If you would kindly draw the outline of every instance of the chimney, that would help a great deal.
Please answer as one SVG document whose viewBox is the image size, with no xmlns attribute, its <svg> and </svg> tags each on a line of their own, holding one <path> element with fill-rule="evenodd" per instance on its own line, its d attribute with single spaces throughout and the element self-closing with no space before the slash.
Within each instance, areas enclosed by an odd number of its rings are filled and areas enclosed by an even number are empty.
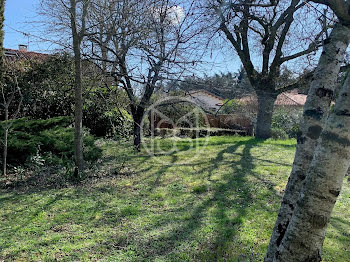
<svg viewBox="0 0 350 262">
<path fill-rule="evenodd" d="M 23 44 L 21 44 L 18 46 L 18 50 L 20 51 L 24 51 L 24 52 L 28 51 L 28 46 Z"/>
</svg>

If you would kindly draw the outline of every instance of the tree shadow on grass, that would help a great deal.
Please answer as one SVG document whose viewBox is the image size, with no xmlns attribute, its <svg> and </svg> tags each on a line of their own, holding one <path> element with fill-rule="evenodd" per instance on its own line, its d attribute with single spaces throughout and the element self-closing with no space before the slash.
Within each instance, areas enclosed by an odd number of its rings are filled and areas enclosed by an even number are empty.
<svg viewBox="0 0 350 262">
<path fill-rule="evenodd" d="M 342 219 L 338 217 L 334 217 L 334 215 L 331 219 L 330 223 L 333 228 L 337 231 L 343 236 L 349 238 L 350 236 L 350 231 L 345 229 L 349 229 L 350 227 L 350 222 L 346 220 Z"/>
<path fill-rule="evenodd" d="M 253 173 L 252 171 L 255 167 L 251 153 L 251 149 L 260 143 L 254 139 L 246 141 L 240 142 L 228 147 L 217 154 L 216 158 L 211 160 L 211 168 L 208 170 L 204 169 L 199 172 L 208 172 L 210 176 L 216 168 L 217 169 L 224 158 L 224 154 L 234 154 L 240 146 L 244 146 L 242 154 L 238 161 L 232 161 L 230 168 L 223 176 L 221 180 L 213 183 L 212 193 L 209 197 L 202 199 L 198 196 L 197 202 L 192 202 L 173 211 L 181 214 L 185 211 L 192 210 L 188 218 L 170 231 L 151 238 L 139 244 L 139 250 L 143 250 L 143 257 L 148 258 L 168 255 L 181 246 L 184 241 L 189 241 L 194 240 L 194 236 L 201 227 L 205 226 L 206 220 L 209 212 L 213 212 L 214 238 L 202 243 L 198 243 L 199 247 L 198 254 L 193 254 L 197 260 L 206 261 L 215 261 L 219 258 L 223 258 L 227 255 L 225 249 L 226 243 L 230 241 L 236 234 L 238 229 L 246 215 L 246 209 L 255 201 L 248 177 Z M 155 226 L 160 229 L 177 222 L 169 220 L 164 220 Z"/>
<path fill-rule="evenodd" d="M 254 147 L 259 146 L 261 142 L 254 139 L 238 142 L 223 149 L 208 163 L 203 162 L 205 167 L 199 167 L 196 175 L 209 173 L 209 177 L 225 162 L 227 169 L 223 173 L 220 180 L 211 180 L 209 193 L 194 192 L 186 194 L 191 196 L 183 203 L 177 204 L 163 214 L 159 213 L 155 223 L 150 222 L 146 227 L 147 232 L 156 231 L 157 233 L 153 235 L 142 233 L 142 227 L 124 231 L 127 240 L 120 244 L 118 238 L 114 244 L 112 236 L 106 238 L 104 245 L 113 248 L 115 243 L 119 246 L 134 249 L 138 256 L 145 260 L 163 256 L 168 258 L 180 251 L 183 244 L 194 242 L 197 247 L 197 251 L 189 251 L 191 259 L 201 261 L 214 261 L 227 256 L 227 246 L 233 238 L 239 238 L 238 230 L 244 221 L 250 206 L 253 202 L 260 202 L 264 209 L 270 209 L 262 199 L 255 199 L 255 193 L 251 183 L 252 176 L 257 180 L 261 179 L 254 172 L 256 158 L 252 156 L 251 151 Z M 110 188 L 98 187 L 89 188 L 79 187 L 67 196 L 57 195 L 37 207 L 21 226 L 33 223 L 32 219 L 38 215 L 42 209 L 48 210 L 59 200 L 70 197 L 74 201 L 83 201 L 94 204 L 86 207 L 74 206 L 73 208 L 81 214 L 88 213 L 82 218 L 74 218 L 74 224 L 84 223 L 92 227 L 118 227 L 120 223 L 131 223 L 143 216 L 147 217 L 153 210 L 143 210 L 142 204 L 159 185 L 161 177 L 164 173 L 169 172 L 169 168 L 178 161 L 177 152 L 169 156 L 170 165 L 160 165 L 158 169 L 145 176 L 133 178 L 132 183 L 138 184 L 140 191 L 132 190 L 132 194 L 122 193 L 113 195 L 121 198 L 119 202 L 107 203 L 109 210 L 98 202 L 105 200 L 111 201 L 104 196 L 100 199 L 100 193 L 110 193 L 114 190 L 123 190 L 119 186 Z M 152 158 L 148 156 L 137 158 L 136 163 L 141 166 Z M 198 237 L 198 234 L 203 234 L 203 227 L 210 226 L 210 237 L 202 236 Z M 141 206 L 140 210 L 127 208 L 135 204 Z M 95 219 L 97 213 L 102 213 L 102 220 Z M 142 170 L 150 171 L 149 167 L 145 166 Z M 168 187 L 171 194 L 173 187 Z M 124 200 L 129 201 L 124 207 Z M 149 188 L 141 188 L 144 184 Z M 239 153 L 237 149 L 243 149 Z M 232 157 L 232 161 L 226 160 Z M 163 228 L 171 228 L 164 231 Z M 145 184 L 145 180 L 150 180 Z M 162 209 L 154 209 L 158 211 Z"/>
<path fill-rule="evenodd" d="M 7 230 L 1 230 L 0 237 L 6 239 L 5 245 L 0 248 L 0 256 L 2 251 L 2 250 L 11 246 L 11 242 L 16 242 L 9 240 L 13 237 L 15 238 L 17 233 L 27 226 L 33 224 L 40 214 L 49 210 L 54 206 L 56 202 L 63 198 L 63 194 L 56 194 L 43 203 L 41 204 L 38 203 L 40 199 L 38 200 L 30 199 L 32 206 L 36 206 L 33 212 L 28 212 L 28 207 L 19 208 L 15 210 L 16 216 L 21 216 L 20 222 L 13 227 L 6 227 L 10 233 L 7 232 Z M 20 195 L 12 195 L 11 200 L 20 199 Z M 8 223 L 12 223 L 11 221 L 7 221 Z M 14 254 L 8 254 L 11 255 L 16 255 Z M 4 217 L 1 218 L 4 219 Z"/>
</svg>

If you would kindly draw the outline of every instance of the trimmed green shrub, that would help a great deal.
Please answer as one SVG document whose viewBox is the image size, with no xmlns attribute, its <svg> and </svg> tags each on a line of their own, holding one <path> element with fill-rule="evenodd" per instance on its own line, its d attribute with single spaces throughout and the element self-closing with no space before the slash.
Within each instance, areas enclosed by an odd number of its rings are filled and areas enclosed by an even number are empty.
<svg viewBox="0 0 350 262">
<path fill-rule="evenodd" d="M 46 120 L 29 120 L 25 118 L 14 120 L 9 134 L 8 147 L 8 162 L 11 164 L 22 164 L 30 157 L 38 153 L 51 153 L 60 158 L 69 159 L 73 158 L 74 154 L 74 129 L 71 127 L 72 119 L 68 117 L 59 117 Z M 86 161 L 96 161 L 101 155 L 101 150 L 94 145 L 95 138 L 85 131 L 84 136 L 84 156 Z M 1 127 L 0 134 L 3 137 L 3 130 Z"/>
<path fill-rule="evenodd" d="M 56 117 L 45 120 L 30 120 L 26 118 L 17 119 L 15 120 L 11 120 L 12 125 L 11 129 L 17 131 L 21 131 L 25 132 L 30 133 L 40 132 L 44 130 L 49 129 L 56 127 L 67 127 L 73 124 L 73 118 L 65 116 L 60 116 L 62 117 Z M 3 121 L 1 124 L 1 130 L 3 126 Z"/>
</svg>

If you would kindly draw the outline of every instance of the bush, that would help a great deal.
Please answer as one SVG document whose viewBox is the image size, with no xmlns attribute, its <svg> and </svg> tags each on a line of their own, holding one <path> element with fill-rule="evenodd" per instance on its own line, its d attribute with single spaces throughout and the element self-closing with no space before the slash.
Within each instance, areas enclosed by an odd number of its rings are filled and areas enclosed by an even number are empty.
<svg viewBox="0 0 350 262">
<path fill-rule="evenodd" d="M 57 54 L 49 57 L 43 61 L 29 61 L 14 63 L 9 67 L 4 79 L 6 84 L 5 95 L 15 87 L 15 83 L 12 71 L 18 75 L 17 80 L 22 92 L 23 98 L 22 105 L 18 117 L 26 117 L 29 119 L 51 119 L 60 116 L 74 116 L 74 90 L 72 87 L 74 84 L 74 60 L 70 54 Z M 128 116 L 129 101 L 125 92 L 117 86 L 105 86 L 105 79 L 96 68 L 93 63 L 83 62 L 83 68 L 84 104 L 83 125 L 88 128 L 93 135 L 101 137 L 125 137 L 130 135 L 130 123 Z M 18 94 L 11 103 L 10 110 L 11 113 L 16 110 L 20 100 Z M 5 119 L 3 110 L 0 114 L 0 119 Z"/>
<path fill-rule="evenodd" d="M 282 109 L 276 109 L 274 113 L 272 120 L 272 123 L 271 128 L 273 129 L 280 130 L 276 133 L 281 133 L 280 129 L 281 130 L 282 130 L 286 133 L 289 138 L 295 138 L 297 137 L 297 133 L 299 129 L 299 126 L 302 115 L 302 110 L 296 109 L 288 109 L 290 110 Z"/>
<path fill-rule="evenodd" d="M 43 61 L 26 61 L 24 64 L 22 60 L 18 65 L 22 69 L 18 73 L 18 83 L 21 88 L 23 96 L 23 102 L 20 115 L 33 119 L 48 119 L 60 116 L 70 116 L 74 114 L 74 91 L 72 87 L 74 83 L 74 61 L 70 55 L 66 54 L 51 55 Z"/>
<path fill-rule="evenodd" d="M 74 152 L 74 129 L 70 127 L 72 119 L 68 117 L 59 117 L 46 120 L 29 120 L 25 118 L 14 120 L 9 134 L 8 147 L 8 162 L 11 164 L 22 164 L 29 158 L 39 153 L 51 153 L 60 158 L 69 159 L 73 158 Z M 95 161 L 101 156 L 101 150 L 94 146 L 95 138 L 85 131 L 84 134 L 84 156 L 86 161 Z M 3 130 L 1 130 L 0 135 L 3 136 Z"/>
<path fill-rule="evenodd" d="M 120 139 L 125 138 L 130 136 L 132 132 L 132 118 L 126 110 L 122 109 L 113 108 L 109 111 L 103 108 L 99 108 L 98 105 L 94 105 L 84 109 L 84 115 L 83 122 L 84 126 L 88 127 L 91 133 L 92 134 L 98 137 L 106 137 Z"/>
<path fill-rule="evenodd" d="M 285 140 L 283 139 L 288 139 L 288 135 L 285 130 L 284 130 L 280 128 L 271 128 L 271 138 L 274 139 L 280 139 Z"/>
<path fill-rule="evenodd" d="M 51 119 L 44 120 L 38 119 L 40 120 L 30 120 L 26 118 L 17 119 L 15 120 L 11 120 L 12 124 L 12 125 L 11 129 L 15 131 L 20 131 L 29 133 L 33 133 L 40 132 L 44 130 L 49 129 L 56 127 L 67 127 L 73 124 L 73 119 L 70 117 L 64 116 L 60 116 L 62 117 L 49 118 Z"/>
<path fill-rule="evenodd" d="M 107 87 L 109 88 L 94 86 L 89 88 L 85 94 L 85 99 L 83 119 L 83 125 L 87 127 L 94 136 L 101 137 L 115 138 L 118 139 L 125 138 L 130 136 L 132 131 L 132 118 L 127 109 L 129 105 L 129 100 L 124 91 L 117 87 L 113 86 Z"/>
<path fill-rule="evenodd" d="M 241 102 L 237 99 L 233 99 L 229 100 L 227 98 L 224 102 L 224 104 L 220 110 L 220 114 L 229 114 L 240 113 L 244 112 L 244 110 L 246 106 Z"/>
</svg>

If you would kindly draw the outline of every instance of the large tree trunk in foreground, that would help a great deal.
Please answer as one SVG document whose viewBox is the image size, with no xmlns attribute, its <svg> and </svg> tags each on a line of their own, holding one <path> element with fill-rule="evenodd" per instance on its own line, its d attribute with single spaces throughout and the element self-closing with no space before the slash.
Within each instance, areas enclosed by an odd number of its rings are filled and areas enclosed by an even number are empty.
<svg viewBox="0 0 350 262">
<path fill-rule="evenodd" d="M 316 149 L 305 183 L 289 226 L 276 255 L 275 262 L 291 262 L 312 261 L 317 262 L 321 261 L 321 252 L 327 226 L 329 222 L 333 208 L 340 193 L 345 175 L 349 167 L 350 149 L 350 75 L 342 88 L 338 99 L 321 135 L 321 140 Z"/>
<path fill-rule="evenodd" d="M 304 109 L 303 119 L 302 119 L 298 136 L 298 142 L 292 170 L 285 192 L 269 245 L 267 254 L 264 261 L 268 262 L 273 261 L 273 258 L 283 238 L 288 226 L 301 190 L 311 163 L 318 140 L 321 133 L 323 124 L 328 115 L 331 101 L 334 93 L 335 84 L 346 49 L 349 43 L 350 32 L 349 28 L 337 24 L 333 30 L 329 38 L 325 41 L 325 45 L 317 68 L 314 75 Z"/>
<path fill-rule="evenodd" d="M 271 127 L 274 104 L 278 95 L 277 92 L 262 91 L 258 90 L 256 92 L 258 99 L 258 110 L 256 128 L 256 138 L 260 138 L 265 139 L 269 138 L 271 135 Z"/>
</svg>

